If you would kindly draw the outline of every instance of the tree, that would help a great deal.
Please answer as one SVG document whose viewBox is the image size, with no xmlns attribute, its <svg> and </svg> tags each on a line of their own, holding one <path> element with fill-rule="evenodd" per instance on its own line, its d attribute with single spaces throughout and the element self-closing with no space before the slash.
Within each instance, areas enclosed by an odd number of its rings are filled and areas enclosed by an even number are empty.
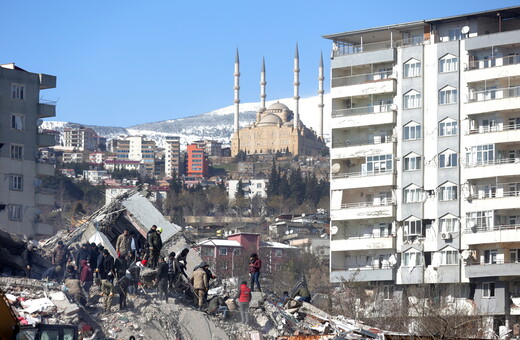
<svg viewBox="0 0 520 340">
<path fill-rule="evenodd" d="M 237 187 L 237 189 L 235 193 L 235 199 L 240 199 L 245 197 L 245 192 L 243 186 L 243 185 L 241 178 L 238 182 Z"/>
<path fill-rule="evenodd" d="M 241 162 L 246 161 L 247 157 L 247 155 L 244 150 L 240 150 L 235 157 L 235 162 Z"/>
</svg>

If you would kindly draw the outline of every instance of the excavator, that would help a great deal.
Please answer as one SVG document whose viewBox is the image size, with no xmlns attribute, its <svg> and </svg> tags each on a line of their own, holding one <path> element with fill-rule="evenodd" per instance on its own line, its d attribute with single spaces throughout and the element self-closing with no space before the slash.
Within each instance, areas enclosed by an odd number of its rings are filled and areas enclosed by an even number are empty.
<svg viewBox="0 0 520 340">
<path fill-rule="evenodd" d="M 78 340 L 78 331 L 76 326 L 72 325 L 41 324 L 33 325 L 21 325 L 14 311 L 11 307 L 7 299 L 2 290 L 0 290 L 0 340 Z"/>
</svg>

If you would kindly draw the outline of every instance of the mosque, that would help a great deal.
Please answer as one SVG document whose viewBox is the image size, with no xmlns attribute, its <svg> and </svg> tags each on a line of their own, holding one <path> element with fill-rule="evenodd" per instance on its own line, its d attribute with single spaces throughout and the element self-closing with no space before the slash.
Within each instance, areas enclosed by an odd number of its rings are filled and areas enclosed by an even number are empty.
<svg viewBox="0 0 520 340">
<path fill-rule="evenodd" d="M 319 121 L 317 133 L 305 126 L 299 119 L 299 61 L 298 46 L 294 58 L 294 88 L 295 112 L 291 111 L 286 105 L 278 102 L 273 104 L 266 108 L 265 103 L 266 94 L 265 89 L 266 83 L 265 60 L 262 61 L 261 78 L 261 106 L 256 115 L 256 120 L 248 126 L 239 130 L 239 92 L 240 88 L 239 84 L 240 70 L 238 51 L 235 58 L 234 93 L 235 112 L 234 117 L 234 132 L 231 142 L 231 150 L 233 157 L 243 150 L 247 155 L 281 153 L 290 153 L 294 156 L 317 156 L 322 149 L 326 147 L 323 138 L 323 83 L 324 79 L 323 70 L 323 58 L 320 59 L 319 74 L 319 88 L 318 92 L 320 100 L 318 105 Z"/>
</svg>

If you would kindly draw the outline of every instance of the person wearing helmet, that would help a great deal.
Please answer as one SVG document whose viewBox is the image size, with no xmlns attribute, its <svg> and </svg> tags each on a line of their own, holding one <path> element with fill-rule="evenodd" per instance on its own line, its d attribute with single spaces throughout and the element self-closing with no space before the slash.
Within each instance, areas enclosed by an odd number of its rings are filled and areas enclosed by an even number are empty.
<svg viewBox="0 0 520 340">
<path fill-rule="evenodd" d="M 148 244 L 150 252 L 150 266 L 152 269 L 156 269 L 158 264 L 158 260 L 162 246 L 163 246 L 161 237 L 162 229 L 163 228 L 157 227 L 156 227 L 155 231 L 152 232 L 153 228 L 149 231 L 151 231 L 148 236 Z"/>
</svg>

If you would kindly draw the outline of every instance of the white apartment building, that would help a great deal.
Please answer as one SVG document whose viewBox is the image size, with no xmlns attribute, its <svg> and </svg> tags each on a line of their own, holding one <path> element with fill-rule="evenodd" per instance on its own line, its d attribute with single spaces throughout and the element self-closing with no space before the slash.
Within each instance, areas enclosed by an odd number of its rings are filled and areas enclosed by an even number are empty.
<svg viewBox="0 0 520 340">
<path fill-rule="evenodd" d="M 155 165 L 156 143 L 152 140 L 148 140 L 143 136 L 130 136 L 120 139 L 116 142 L 111 144 L 116 144 L 115 151 L 117 160 L 124 160 L 139 161 L 143 162 L 146 170 L 149 175 L 154 174 Z"/>
<path fill-rule="evenodd" d="M 267 189 L 268 179 L 252 179 L 248 180 L 242 180 L 242 188 L 244 191 L 247 198 L 251 199 L 256 196 L 262 197 L 263 198 L 267 197 Z M 228 196 L 229 200 L 234 200 L 238 190 L 238 186 L 240 182 L 239 180 L 229 180 L 227 184 L 227 188 Z"/>
<path fill-rule="evenodd" d="M 180 136 L 166 136 L 165 139 L 166 147 L 164 152 L 165 158 L 165 176 L 169 177 L 173 176 L 174 172 L 178 177 L 180 174 Z"/>
<path fill-rule="evenodd" d="M 86 127 L 76 124 L 72 124 L 71 126 L 64 129 L 63 134 L 63 147 L 73 148 L 73 150 L 78 151 L 94 150 L 98 146 L 95 131 L 91 128 Z"/>
<path fill-rule="evenodd" d="M 51 75 L 31 73 L 11 64 L 0 65 L 0 227 L 8 232 L 30 236 L 37 235 L 53 235 L 53 227 L 42 222 L 40 206 L 46 206 L 54 205 L 54 192 L 41 188 L 41 177 L 54 175 L 54 166 L 48 162 L 44 162 L 39 157 L 38 148 L 55 145 L 55 135 L 43 133 L 39 128 L 42 118 L 55 116 L 55 102 L 40 100 L 40 90 L 54 88 L 56 84 L 56 77 Z"/>
<path fill-rule="evenodd" d="M 329 35 L 324 38 L 332 40 L 331 71 L 332 116 L 331 183 L 331 282 L 351 280 L 386 286 L 396 292 L 409 285 L 445 284 L 453 298 L 472 299 L 481 312 L 493 315 L 507 323 L 520 314 L 520 266 L 520 6 L 438 19 L 412 22 Z"/>
</svg>

